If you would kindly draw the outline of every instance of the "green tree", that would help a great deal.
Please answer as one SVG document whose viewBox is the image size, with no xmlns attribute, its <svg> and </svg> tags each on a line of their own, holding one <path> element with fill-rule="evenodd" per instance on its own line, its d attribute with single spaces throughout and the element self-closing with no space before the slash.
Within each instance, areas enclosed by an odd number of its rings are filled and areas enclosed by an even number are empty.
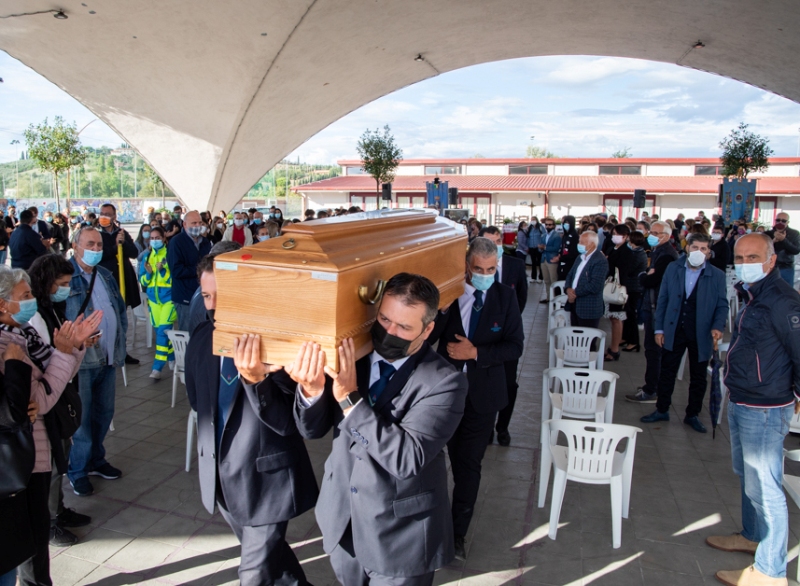
<svg viewBox="0 0 800 586">
<path fill-rule="evenodd" d="M 631 147 L 625 147 L 612 153 L 611 158 L 630 158 L 632 155 L 631 151 Z"/>
<path fill-rule="evenodd" d="M 378 128 L 374 131 L 365 130 L 357 144 L 357 152 L 362 162 L 362 169 L 376 180 L 376 195 L 380 195 L 381 183 L 391 183 L 394 179 L 396 169 L 402 159 L 402 150 L 396 145 L 388 125 L 384 125 L 382 134 Z"/>
<path fill-rule="evenodd" d="M 545 148 L 531 145 L 526 148 L 526 158 L 544 158 L 546 159 L 559 158 L 559 156 Z"/>
<path fill-rule="evenodd" d="M 48 123 L 47 117 L 42 124 L 35 126 L 31 124 L 25 131 L 25 140 L 29 154 L 37 163 L 41 169 L 52 172 L 54 180 L 54 190 L 57 203 L 57 209 L 61 210 L 58 186 L 58 174 L 65 171 L 69 173 L 70 168 L 76 165 L 82 164 L 86 157 L 86 153 L 81 147 L 75 124 L 66 124 L 61 117 L 56 115 L 52 127 Z"/>
<path fill-rule="evenodd" d="M 768 145 L 769 139 L 760 136 L 749 131 L 747 124 L 741 122 L 737 128 L 732 130 L 730 134 L 717 145 L 723 150 L 720 159 L 722 166 L 722 174 L 726 176 L 739 175 L 745 178 L 751 171 L 765 171 L 769 166 L 769 158 L 774 152 Z"/>
<path fill-rule="evenodd" d="M 158 197 L 158 191 L 159 189 L 162 200 L 162 207 L 164 207 L 165 198 L 164 181 L 156 171 L 150 165 L 145 163 L 145 174 L 148 181 L 153 190 L 154 197 Z"/>
</svg>

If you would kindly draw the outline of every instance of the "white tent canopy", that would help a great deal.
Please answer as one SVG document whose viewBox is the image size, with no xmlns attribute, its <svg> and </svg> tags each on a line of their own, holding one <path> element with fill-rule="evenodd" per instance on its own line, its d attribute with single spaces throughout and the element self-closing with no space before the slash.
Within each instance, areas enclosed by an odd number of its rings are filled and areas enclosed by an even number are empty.
<svg viewBox="0 0 800 586">
<path fill-rule="evenodd" d="M 377 98 L 436 74 L 484 62 L 540 55 L 599 55 L 641 58 L 692 67 L 747 82 L 797 101 L 800 97 L 800 72 L 795 63 L 800 50 L 800 3 L 727 0 L 652 2 L 609 0 L 269 0 L 131 0 L 124 2 L 65 0 L 58 5 L 46 0 L 0 0 L 0 47 L 78 99 L 136 148 L 190 208 L 227 210 L 274 164 L 336 119 Z M 30 13 L 63 9 L 68 19 L 54 19 L 54 12 Z M 693 48 L 699 39 L 706 47 Z"/>
</svg>

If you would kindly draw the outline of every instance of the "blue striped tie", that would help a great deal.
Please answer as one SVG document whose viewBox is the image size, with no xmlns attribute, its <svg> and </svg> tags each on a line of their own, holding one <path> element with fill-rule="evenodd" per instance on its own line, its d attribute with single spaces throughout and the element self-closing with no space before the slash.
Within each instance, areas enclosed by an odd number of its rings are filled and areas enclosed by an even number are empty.
<svg viewBox="0 0 800 586">
<path fill-rule="evenodd" d="M 473 294 L 475 298 L 472 309 L 469 326 L 468 338 L 472 340 L 479 320 L 481 311 L 483 307 L 483 292 L 476 289 Z"/>
</svg>

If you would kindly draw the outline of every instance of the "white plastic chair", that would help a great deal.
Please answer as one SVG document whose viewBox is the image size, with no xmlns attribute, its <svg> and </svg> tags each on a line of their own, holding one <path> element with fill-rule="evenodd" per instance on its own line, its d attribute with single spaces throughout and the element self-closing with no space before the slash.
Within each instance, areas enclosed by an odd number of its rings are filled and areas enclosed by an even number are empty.
<svg viewBox="0 0 800 586">
<path fill-rule="evenodd" d="M 123 378 L 124 386 L 128 387 L 127 374 L 126 365 L 122 364 L 124 365 L 121 368 L 121 370 Z"/>
<path fill-rule="evenodd" d="M 557 296 L 565 294 L 565 280 L 560 280 L 552 283 L 549 290 L 549 299 L 552 300 Z"/>
<path fill-rule="evenodd" d="M 556 295 L 558 296 L 552 297 L 548 305 L 548 315 L 551 315 L 555 312 L 559 310 L 564 310 L 565 305 L 568 301 L 568 295 Z"/>
<path fill-rule="evenodd" d="M 619 377 L 616 373 L 599 370 L 564 368 L 550 368 L 543 371 L 542 394 L 542 423 L 540 464 L 539 507 L 544 506 L 551 465 L 550 452 L 547 447 L 550 440 L 544 431 L 544 422 L 548 420 L 559 420 L 565 417 L 580 419 L 593 419 L 598 423 L 612 423 L 616 382 Z M 608 390 L 605 396 L 598 396 L 604 384 L 608 384 Z M 560 387 L 564 392 L 557 392 Z"/>
<path fill-rule="evenodd" d="M 550 356 L 549 367 L 580 367 L 599 370 L 603 369 L 606 333 L 600 329 L 584 327 L 561 327 L 550 331 Z M 597 339 L 597 350 L 591 350 L 592 344 Z"/>
<path fill-rule="evenodd" d="M 176 393 L 178 384 L 178 380 L 185 385 L 185 355 L 190 337 L 189 332 L 180 330 L 167 330 L 168 337 L 172 344 L 175 358 L 175 368 L 173 372 L 172 397 L 172 401 L 171 405 L 174 409 L 176 398 Z"/>
<path fill-rule="evenodd" d="M 551 313 L 548 320 L 548 333 L 554 329 L 564 327 L 569 327 L 571 323 L 571 319 L 570 315 L 567 311 L 563 309 L 559 309 Z"/>
<path fill-rule="evenodd" d="M 614 549 L 621 548 L 621 518 L 628 518 L 636 438 L 641 429 L 631 426 L 605 423 L 595 424 L 564 420 L 551 420 L 544 423 L 546 437 L 550 438 L 548 447 L 552 457 L 554 473 L 549 529 L 549 537 L 555 541 L 567 480 L 588 484 L 610 484 L 612 525 L 612 544 Z M 566 436 L 568 446 L 556 445 L 559 432 Z M 623 440 L 628 440 L 623 452 L 617 450 Z"/>
<path fill-rule="evenodd" d="M 786 474 L 784 472 L 782 484 L 785 491 L 789 497 L 793 500 L 796 505 L 800 506 L 800 477 Z M 788 450 L 784 449 L 784 458 L 794 461 L 800 461 L 800 450 Z M 800 562 L 799 560 L 797 571 L 796 580 L 800 583 Z M 797 416 L 793 417 L 794 420 Z"/>
<path fill-rule="evenodd" d="M 134 344 L 136 339 L 137 325 L 140 321 L 145 323 L 146 339 L 147 348 L 151 348 L 153 343 L 153 326 L 150 318 L 148 305 L 147 301 L 143 301 L 140 305 L 132 309 L 133 320 L 131 320 L 133 328 L 133 338 Z"/>
<path fill-rule="evenodd" d="M 188 417 L 187 426 L 187 434 L 186 455 L 185 468 L 186 472 L 190 472 L 191 468 L 191 452 L 194 439 L 194 435 L 197 429 L 197 412 L 192 409 Z"/>
</svg>

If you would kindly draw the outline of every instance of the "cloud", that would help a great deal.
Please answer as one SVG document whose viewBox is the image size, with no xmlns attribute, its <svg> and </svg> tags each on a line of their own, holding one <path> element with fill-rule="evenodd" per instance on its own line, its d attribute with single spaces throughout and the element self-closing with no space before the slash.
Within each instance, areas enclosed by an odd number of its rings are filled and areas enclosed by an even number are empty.
<svg viewBox="0 0 800 586">
<path fill-rule="evenodd" d="M 559 66 L 544 76 L 544 81 L 556 84 L 577 85 L 586 85 L 591 84 L 614 77 L 619 77 L 633 72 L 647 70 L 648 62 L 635 59 L 625 59 L 609 57 L 593 58 L 585 57 L 583 58 L 564 58 Z"/>
</svg>

